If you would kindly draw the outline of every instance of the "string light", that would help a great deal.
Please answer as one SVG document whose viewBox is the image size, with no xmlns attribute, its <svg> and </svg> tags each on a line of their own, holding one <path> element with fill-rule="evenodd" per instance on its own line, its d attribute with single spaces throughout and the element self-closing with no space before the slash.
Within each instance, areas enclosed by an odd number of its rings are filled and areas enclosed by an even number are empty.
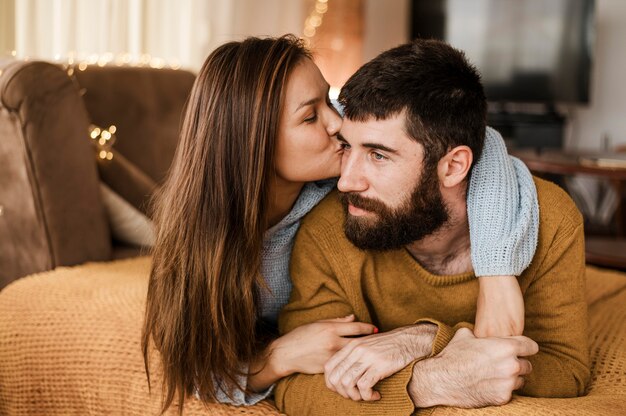
<svg viewBox="0 0 626 416">
<path fill-rule="evenodd" d="M 161 58 L 152 57 L 148 54 L 143 54 L 138 57 L 134 56 L 127 52 L 114 55 L 111 51 L 101 55 L 93 54 L 82 60 L 75 58 L 75 51 L 70 51 L 67 55 L 67 62 L 61 64 L 68 75 L 77 86 L 81 95 L 85 95 L 85 89 L 81 88 L 76 77 L 75 70 L 84 71 L 91 65 L 96 65 L 100 67 L 112 65 L 120 66 L 125 65 L 136 67 L 149 67 L 158 69 L 167 68 L 174 70 L 178 70 L 182 67 L 178 60 L 173 60 L 169 62 Z M 116 140 L 116 134 L 117 128 L 114 124 L 105 129 L 90 123 L 88 131 L 89 136 L 95 147 L 98 159 L 111 161 L 113 158 L 112 147 Z M 18 56 L 17 51 L 13 50 L 6 54 L 14 58 Z M 63 60 L 60 54 L 54 54 L 54 61 L 58 62 Z M 27 61 L 31 58 L 25 56 L 20 59 Z M 2 208 L 0 205 L 0 215 L 2 215 Z"/>
<path fill-rule="evenodd" d="M 309 14 L 305 20 L 304 24 L 303 33 L 303 40 L 308 47 L 311 43 L 311 39 L 316 35 L 317 29 L 321 26 L 323 22 L 323 18 L 324 14 L 328 11 L 328 0 L 315 0 L 314 6 Z"/>
<path fill-rule="evenodd" d="M 117 129 L 115 125 L 112 125 L 107 128 L 100 127 L 93 124 L 89 125 L 89 135 L 93 142 L 99 159 L 104 160 L 112 160 L 113 158 L 112 147 L 116 140 L 115 133 Z"/>
<path fill-rule="evenodd" d="M 115 55 L 111 52 L 107 52 L 102 54 L 90 54 L 81 58 L 77 57 L 75 51 L 69 51 L 65 57 L 61 54 L 55 54 L 50 60 L 54 62 L 62 64 L 68 71 L 71 76 L 76 69 L 82 71 L 86 70 L 88 66 L 99 66 L 97 67 L 115 66 L 149 67 L 159 69 L 167 68 L 165 69 L 180 70 L 182 66 L 179 60 L 173 59 L 169 61 L 162 58 L 154 57 L 146 53 L 139 55 L 133 55 L 128 52 L 123 52 Z M 8 56 L 12 58 L 19 58 L 28 61 L 33 57 L 25 56 L 20 56 L 15 49 L 10 51 L 0 52 L 0 56 Z"/>
</svg>

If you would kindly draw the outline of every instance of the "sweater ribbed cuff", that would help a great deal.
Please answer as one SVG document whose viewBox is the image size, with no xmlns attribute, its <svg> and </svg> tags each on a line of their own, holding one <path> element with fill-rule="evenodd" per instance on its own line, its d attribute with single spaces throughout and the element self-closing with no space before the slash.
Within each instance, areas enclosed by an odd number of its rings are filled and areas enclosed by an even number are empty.
<svg viewBox="0 0 626 416">
<path fill-rule="evenodd" d="M 448 344 L 454 336 L 457 330 L 461 328 L 466 328 L 473 331 L 474 325 L 467 322 L 462 322 L 457 324 L 453 327 L 434 319 L 428 318 L 423 318 L 414 322 L 414 324 L 427 323 L 436 325 L 438 328 L 437 333 L 433 341 L 431 352 L 427 358 L 433 357 L 439 354 Z"/>
<path fill-rule="evenodd" d="M 447 345 L 454 335 L 456 331 L 451 327 L 439 321 L 429 318 L 423 318 L 414 322 L 414 324 L 427 323 L 436 325 L 438 327 L 436 336 L 433 341 L 430 355 L 427 358 L 433 357 L 440 353 Z"/>
<path fill-rule="evenodd" d="M 392 376 L 381 381 L 376 385 L 375 389 L 381 393 L 381 400 L 373 402 L 364 402 L 361 409 L 358 414 L 375 416 L 380 415 L 411 415 L 416 410 L 408 391 L 408 385 L 411 379 L 413 372 L 413 368 L 417 361 L 416 360 L 400 371 Z"/>
</svg>

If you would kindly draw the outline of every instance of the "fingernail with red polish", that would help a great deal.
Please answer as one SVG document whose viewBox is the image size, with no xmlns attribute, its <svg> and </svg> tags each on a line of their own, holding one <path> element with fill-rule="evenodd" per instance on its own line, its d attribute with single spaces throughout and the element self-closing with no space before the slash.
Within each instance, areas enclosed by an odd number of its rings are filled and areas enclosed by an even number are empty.
<svg viewBox="0 0 626 416">
<path fill-rule="evenodd" d="M 374 334 L 375 334 L 379 332 L 379 329 L 376 327 L 374 327 L 374 332 L 373 330 Z"/>
</svg>

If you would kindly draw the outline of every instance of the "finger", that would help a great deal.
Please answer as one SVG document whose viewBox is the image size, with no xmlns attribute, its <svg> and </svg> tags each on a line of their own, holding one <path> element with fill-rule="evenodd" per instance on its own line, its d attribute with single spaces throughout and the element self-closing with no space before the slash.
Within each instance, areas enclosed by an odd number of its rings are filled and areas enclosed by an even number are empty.
<svg viewBox="0 0 626 416">
<path fill-rule="evenodd" d="M 508 339 L 515 341 L 516 356 L 521 357 L 535 355 L 539 350 L 538 344 L 530 338 L 523 336 L 515 336 Z"/>
<path fill-rule="evenodd" d="M 532 371 L 532 365 L 530 361 L 525 359 L 519 359 L 520 367 L 519 375 L 522 376 L 530 374 Z"/>
<path fill-rule="evenodd" d="M 341 383 L 341 378 L 344 373 L 346 368 L 343 361 L 338 363 L 336 367 L 331 371 L 326 371 L 324 372 L 326 386 L 332 391 L 334 391 L 339 394 L 343 397 L 348 399 L 350 398 Z"/>
<path fill-rule="evenodd" d="M 347 395 L 351 399 L 355 401 L 360 401 L 362 397 L 358 388 L 357 387 L 357 382 L 365 372 L 366 370 L 365 366 L 361 362 L 356 362 L 347 369 L 341 377 L 340 382 L 343 390 Z"/>
<path fill-rule="evenodd" d="M 346 316 L 330 319 L 319 320 L 318 322 L 350 322 L 354 321 L 355 317 L 354 314 L 351 314 Z"/>
<path fill-rule="evenodd" d="M 524 377 L 518 376 L 515 382 L 513 390 L 518 390 L 522 388 L 524 386 L 525 382 L 525 381 Z"/>
<path fill-rule="evenodd" d="M 338 351 L 328 360 L 324 366 L 324 373 L 328 374 L 332 373 L 338 365 L 340 363 L 346 359 L 352 352 L 359 342 L 355 340 L 346 340 L 349 342 Z"/>
<path fill-rule="evenodd" d="M 352 398 L 351 394 L 355 393 L 349 390 L 349 383 L 348 383 L 351 372 L 354 373 L 358 368 L 363 366 L 358 364 L 361 354 L 359 353 L 355 353 L 355 348 L 361 343 L 353 342 L 340 351 L 349 350 L 349 351 L 345 357 L 337 362 L 331 370 L 328 371 L 325 365 L 325 372 L 328 376 L 326 379 L 327 385 L 330 384 L 330 389 L 335 391 L 347 398 Z M 357 379 L 366 369 L 365 367 L 362 371 L 354 376 L 352 382 L 352 386 L 355 387 Z"/>
<path fill-rule="evenodd" d="M 335 326 L 336 334 L 340 336 L 348 336 L 369 335 L 377 332 L 376 326 L 372 324 L 360 322 L 346 322 L 344 323 L 337 323 Z"/>
<path fill-rule="evenodd" d="M 380 399 L 380 393 L 372 389 L 379 380 L 380 382 L 380 377 L 371 367 L 358 379 L 356 384 L 360 394 L 363 400 L 368 401 L 374 401 Z"/>
</svg>

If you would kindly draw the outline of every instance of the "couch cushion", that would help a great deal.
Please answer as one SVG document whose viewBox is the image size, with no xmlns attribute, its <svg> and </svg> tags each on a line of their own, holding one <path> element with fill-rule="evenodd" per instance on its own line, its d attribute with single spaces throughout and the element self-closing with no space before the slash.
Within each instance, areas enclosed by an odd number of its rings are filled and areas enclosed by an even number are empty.
<svg viewBox="0 0 626 416">
<path fill-rule="evenodd" d="M 154 243 L 154 227 L 153 223 L 148 217 L 103 183 L 100 184 L 102 200 L 106 210 L 111 227 L 111 232 L 114 240 L 123 244 L 140 247 L 152 247 Z"/>
<path fill-rule="evenodd" d="M 111 149 L 112 159 L 107 159 L 97 158 L 98 171 L 101 179 L 108 187 L 135 208 L 147 216 L 151 216 L 150 201 L 153 193 L 157 188 L 156 182 L 138 168 L 121 154 L 114 149 Z"/>
<path fill-rule="evenodd" d="M 158 184 L 162 182 L 171 164 L 178 141 L 178 134 L 184 106 L 195 79 L 194 73 L 182 70 L 123 67 L 107 67 L 89 66 L 83 71 L 75 71 L 75 77 L 84 92 L 83 98 L 88 112 L 93 123 L 100 126 L 115 125 L 117 139 L 114 147 L 124 157 Z"/>
</svg>

